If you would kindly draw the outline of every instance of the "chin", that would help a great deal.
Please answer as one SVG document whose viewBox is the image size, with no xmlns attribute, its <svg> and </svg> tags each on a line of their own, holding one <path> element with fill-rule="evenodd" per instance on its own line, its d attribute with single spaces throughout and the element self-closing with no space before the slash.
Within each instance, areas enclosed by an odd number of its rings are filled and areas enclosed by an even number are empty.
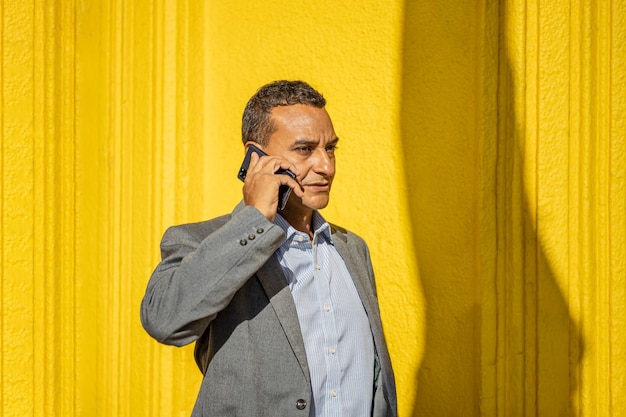
<svg viewBox="0 0 626 417">
<path fill-rule="evenodd" d="M 310 199 L 310 201 L 303 202 L 303 206 L 304 205 L 313 210 L 319 210 L 324 208 L 329 204 L 329 200 L 328 196 L 324 196 L 322 197 L 317 197 Z"/>
<path fill-rule="evenodd" d="M 301 207 L 312 210 L 320 210 L 326 207 L 329 203 L 329 195 L 321 195 L 317 196 L 302 199 L 302 200 L 298 201 L 298 205 Z"/>
</svg>

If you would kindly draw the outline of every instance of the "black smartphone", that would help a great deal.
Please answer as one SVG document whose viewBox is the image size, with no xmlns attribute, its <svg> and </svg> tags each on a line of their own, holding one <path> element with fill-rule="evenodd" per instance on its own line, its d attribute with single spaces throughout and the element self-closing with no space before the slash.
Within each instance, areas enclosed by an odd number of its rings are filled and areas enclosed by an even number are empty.
<svg viewBox="0 0 626 417">
<path fill-rule="evenodd" d="M 257 147 L 253 145 L 250 145 L 247 151 L 240 169 L 238 174 L 238 178 L 242 181 L 244 181 L 246 177 L 249 166 L 252 153 L 256 153 L 260 156 L 267 156 L 267 154 Z M 292 190 L 289 186 L 285 185 L 281 185 L 279 188 L 279 195 L 278 208 L 282 211 L 285 207 L 288 199 Z M 279 174 L 283 174 L 289 176 L 295 180 L 296 176 L 294 173 L 287 169 L 280 169 L 274 173 Z"/>
</svg>

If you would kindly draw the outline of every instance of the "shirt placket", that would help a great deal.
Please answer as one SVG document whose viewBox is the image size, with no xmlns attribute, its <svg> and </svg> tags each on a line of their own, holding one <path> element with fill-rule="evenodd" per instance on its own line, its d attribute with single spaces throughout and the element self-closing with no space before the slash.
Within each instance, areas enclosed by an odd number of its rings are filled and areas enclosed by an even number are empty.
<svg viewBox="0 0 626 417">
<path fill-rule="evenodd" d="M 327 373 L 326 390 L 327 398 L 325 402 L 326 407 L 325 415 L 330 416 L 341 416 L 340 385 L 340 370 L 339 353 L 337 348 L 338 344 L 338 335 L 337 324 L 335 318 L 335 307 L 332 301 L 331 294 L 332 273 L 329 268 L 329 263 L 328 254 L 325 246 L 326 242 L 320 243 L 320 237 L 315 233 L 313 240 L 313 256 L 314 280 L 316 288 L 321 304 L 322 325 L 324 337 L 324 355 Z"/>
</svg>

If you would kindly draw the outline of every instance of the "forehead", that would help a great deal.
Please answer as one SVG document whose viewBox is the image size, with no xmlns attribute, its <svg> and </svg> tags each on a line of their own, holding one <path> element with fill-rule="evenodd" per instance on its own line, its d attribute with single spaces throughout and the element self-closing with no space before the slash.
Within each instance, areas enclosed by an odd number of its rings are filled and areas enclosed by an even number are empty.
<svg viewBox="0 0 626 417">
<path fill-rule="evenodd" d="M 303 104 L 297 104 L 286 106 L 279 106 L 272 109 L 271 114 L 272 121 L 276 130 L 277 131 L 286 129 L 291 130 L 333 131 L 332 123 L 330 117 L 325 109 Z"/>
</svg>

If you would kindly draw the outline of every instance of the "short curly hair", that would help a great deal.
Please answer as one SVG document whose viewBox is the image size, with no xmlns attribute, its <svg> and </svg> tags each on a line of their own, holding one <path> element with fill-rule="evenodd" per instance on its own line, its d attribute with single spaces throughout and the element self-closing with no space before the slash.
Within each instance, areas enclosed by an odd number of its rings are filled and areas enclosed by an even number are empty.
<svg viewBox="0 0 626 417">
<path fill-rule="evenodd" d="M 256 142 L 263 146 L 267 145 L 271 135 L 275 130 L 274 124 L 272 123 L 271 114 L 272 109 L 279 106 L 287 106 L 297 104 L 303 104 L 313 106 L 319 108 L 324 108 L 326 101 L 322 94 L 317 91 L 307 83 L 303 81 L 294 81 L 280 80 L 272 82 L 261 87 L 251 98 L 248 102 L 245 108 L 242 119 L 242 139 L 244 144 L 250 141 Z"/>
</svg>

